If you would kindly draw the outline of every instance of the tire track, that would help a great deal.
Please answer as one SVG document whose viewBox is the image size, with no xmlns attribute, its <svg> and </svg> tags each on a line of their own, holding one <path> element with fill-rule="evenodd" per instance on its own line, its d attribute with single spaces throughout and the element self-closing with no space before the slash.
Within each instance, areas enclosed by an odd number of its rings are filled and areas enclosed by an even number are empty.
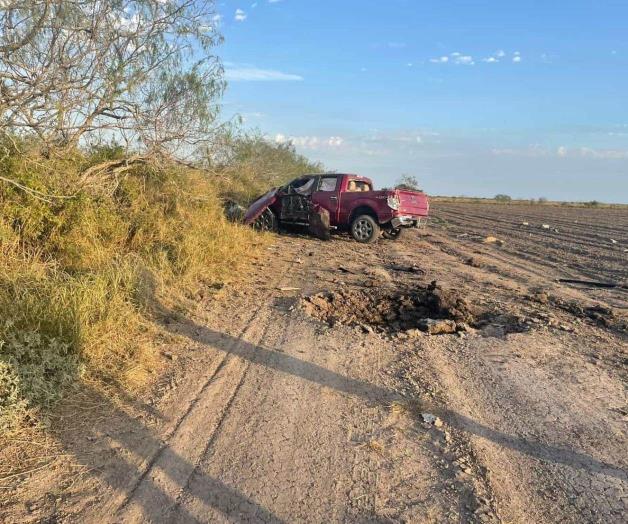
<svg viewBox="0 0 628 524">
<path fill-rule="evenodd" d="M 255 344 L 262 340 L 270 325 L 267 310 L 273 291 L 269 291 L 263 298 L 229 347 L 175 424 L 165 436 L 159 449 L 146 461 L 143 469 L 114 505 L 112 513 L 118 515 L 123 522 L 143 522 L 146 514 L 159 508 L 161 519 L 165 505 L 170 513 L 175 507 L 182 486 L 187 486 L 200 461 L 211 445 L 246 375 L 251 362 L 234 355 L 240 343 Z M 268 286 L 270 290 L 278 286 L 296 264 L 295 254 L 283 270 L 276 271 L 279 276 Z M 190 446 L 189 438 L 195 429 L 197 434 Z M 260 331 L 256 337 L 253 333 L 256 329 Z M 235 383 L 235 388 L 226 387 Z M 245 338 L 252 342 L 244 342 Z"/>
</svg>

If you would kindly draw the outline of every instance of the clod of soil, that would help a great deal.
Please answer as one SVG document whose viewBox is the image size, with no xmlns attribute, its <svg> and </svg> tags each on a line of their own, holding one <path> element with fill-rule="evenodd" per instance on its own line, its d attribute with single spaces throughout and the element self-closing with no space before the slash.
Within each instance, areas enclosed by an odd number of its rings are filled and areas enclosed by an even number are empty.
<svg viewBox="0 0 628 524">
<path fill-rule="evenodd" d="M 452 333 L 466 329 L 466 325 L 473 325 L 477 313 L 460 294 L 458 290 L 445 290 L 434 281 L 428 287 L 419 287 L 405 291 L 392 291 L 388 289 L 375 288 L 367 291 L 357 289 L 345 289 L 334 292 L 319 293 L 301 300 L 301 309 L 307 314 L 332 326 L 339 324 L 374 328 L 379 331 L 391 333 L 416 329 L 432 334 L 441 334 Z"/>
<path fill-rule="evenodd" d="M 552 304 L 565 311 L 579 318 L 593 321 L 600 325 L 622 332 L 628 332 L 628 319 L 624 315 L 620 315 L 612 308 L 599 305 L 589 306 L 584 306 L 575 302 L 570 302 L 557 299 L 552 299 Z"/>
</svg>

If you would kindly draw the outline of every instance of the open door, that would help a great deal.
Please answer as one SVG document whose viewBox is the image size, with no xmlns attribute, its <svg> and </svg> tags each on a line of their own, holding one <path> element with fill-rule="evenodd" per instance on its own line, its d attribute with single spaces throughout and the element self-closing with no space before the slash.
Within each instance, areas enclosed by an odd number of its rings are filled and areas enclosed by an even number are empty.
<svg viewBox="0 0 628 524">
<path fill-rule="evenodd" d="M 330 223 L 333 225 L 337 224 L 339 208 L 339 190 L 338 186 L 341 178 L 336 175 L 321 175 L 316 190 L 312 195 L 312 201 L 314 205 L 317 205 L 327 210 L 329 214 Z"/>
</svg>

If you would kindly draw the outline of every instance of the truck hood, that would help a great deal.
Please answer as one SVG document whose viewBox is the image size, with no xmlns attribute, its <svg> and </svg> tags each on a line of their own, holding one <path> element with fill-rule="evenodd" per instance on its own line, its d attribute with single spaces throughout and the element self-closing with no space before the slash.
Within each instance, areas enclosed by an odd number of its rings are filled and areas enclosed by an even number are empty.
<svg viewBox="0 0 628 524">
<path fill-rule="evenodd" d="M 276 202 L 277 196 L 278 188 L 274 188 L 253 202 L 248 208 L 244 217 L 244 224 L 249 225 L 253 223 L 266 209 Z"/>
</svg>

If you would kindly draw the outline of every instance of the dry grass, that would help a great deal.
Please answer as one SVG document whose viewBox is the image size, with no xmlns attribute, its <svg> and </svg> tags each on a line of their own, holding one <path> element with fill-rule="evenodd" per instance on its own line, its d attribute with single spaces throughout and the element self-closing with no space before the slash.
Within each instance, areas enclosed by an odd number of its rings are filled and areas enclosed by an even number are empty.
<svg viewBox="0 0 628 524">
<path fill-rule="evenodd" d="M 225 221 L 216 185 L 200 172 L 171 165 L 158 170 L 143 165 L 98 192 L 82 191 L 69 199 L 38 199 L 11 185 L 0 184 L 0 430 L 5 444 L 45 422 L 50 409 L 69 388 L 86 381 L 93 387 L 133 391 L 142 388 L 160 367 L 154 341 L 160 329 L 152 319 L 156 304 L 192 295 L 201 287 L 231 280 L 254 252 L 261 239 L 250 230 Z M 44 194 L 71 195 L 86 159 L 80 156 L 62 161 L 20 156 L 5 158 L 0 165 L 0 173 Z"/>
<path fill-rule="evenodd" d="M 0 144 L 0 478 L 11 484 L 25 472 L 46 466 L 61 452 L 45 430 L 57 414 L 54 409 L 59 399 L 73 392 L 64 404 L 78 425 L 96 415 L 103 406 L 83 406 L 79 400 L 85 391 L 96 391 L 101 398 L 132 398 L 158 377 L 164 360 L 157 347 L 173 338 L 155 321 L 164 309 L 184 313 L 198 305 L 197 297 L 241 278 L 243 268 L 265 245 L 268 238 L 225 220 L 222 212 L 225 198 L 245 203 L 257 195 L 302 173 L 322 170 L 289 147 L 269 143 L 258 137 L 242 137 L 229 145 L 222 161 L 203 172 L 178 165 L 134 164 L 127 172 L 91 179 L 88 188 L 82 185 L 81 173 L 94 164 L 121 159 L 121 148 L 102 146 L 88 155 L 79 151 L 44 158 L 38 154 L 36 143 Z"/>
</svg>

